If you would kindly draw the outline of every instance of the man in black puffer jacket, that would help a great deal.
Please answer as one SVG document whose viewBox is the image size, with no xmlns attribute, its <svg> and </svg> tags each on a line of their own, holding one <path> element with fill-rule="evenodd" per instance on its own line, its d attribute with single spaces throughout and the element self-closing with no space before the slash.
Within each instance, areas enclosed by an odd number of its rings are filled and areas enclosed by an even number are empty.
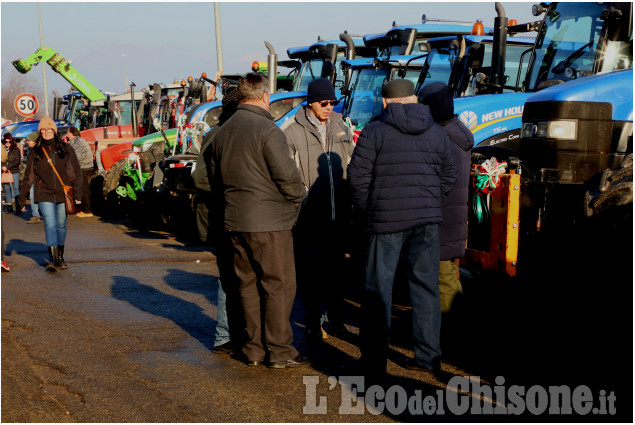
<svg viewBox="0 0 635 425">
<path fill-rule="evenodd" d="M 377 120 L 367 126 L 361 133 L 348 169 L 354 208 L 368 217 L 367 229 L 370 235 L 364 296 L 362 302 L 362 320 L 360 332 L 362 356 L 360 366 L 367 375 L 385 374 L 390 326 L 393 282 L 398 261 L 401 255 L 406 266 L 412 304 L 413 332 L 415 358 L 406 361 L 406 367 L 417 370 L 439 370 L 441 352 L 439 340 L 441 318 L 438 281 L 439 265 L 439 241 L 438 226 L 442 222 L 441 203 L 454 186 L 456 175 L 454 160 L 449 148 L 450 143 L 443 129 L 434 122 L 428 107 L 417 103 L 413 82 L 401 79 L 388 82 L 382 90 L 384 110 Z"/>
<path fill-rule="evenodd" d="M 450 146 L 455 159 L 457 170 L 457 180 L 454 188 L 442 203 L 443 222 L 439 229 L 441 251 L 440 256 L 441 260 L 439 281 L 442 313 L 449 313 L 458 294 L 462 294 L 462 286 L 459 278 L 458 261 L 464 255 L 468 233 L 467 223 L 468 217 L 468 201 L 471 161 L 471 150 L 474 144 L 474 139 L 472 134 L 467 128 L 454 114 L 453 96 L 450 87 L 440 81 L 424 86 L 418 96 L 419 102 L 430 107 L 434 120 L 443 127 L 451 141 Z"/>
</svg>

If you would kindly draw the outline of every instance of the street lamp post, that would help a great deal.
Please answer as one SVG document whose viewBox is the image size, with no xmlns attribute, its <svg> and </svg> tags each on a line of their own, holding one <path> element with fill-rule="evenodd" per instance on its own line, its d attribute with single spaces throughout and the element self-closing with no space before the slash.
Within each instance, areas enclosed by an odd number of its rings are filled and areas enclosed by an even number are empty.
<svg viewBox="0 0 635 425">
<path fill-rule="evenodd" d="M 125 59 L 126 55 L 124 54 L 122 54 L 122 68 L 124 75 L 124 87 L 125 87 L 127 91 L 128 86 L 129 88 L 128 77 L 126 72 L 125 63 Z"/>
<path fill-rule="evenodd" d="M 43 80 L 44 96 L 44 100 L 45 110 L 46 116 L 49 116 L 48 100 L 47 87 L 47 83 L 45 71 L 45 67 L 42 65 Z M 41 15 L 40 4 L 38 1 L 37 6 L 38 12 L 39 26 L 41 46 L 42 47 L 44 46 L 43 41 L 42 24 Z M 52 117 L 55 119 L 58 117 Z"/>
<path fill-rule="evenodd" d="M 221 40 L 220 17 L 219 6 L 218 1 L 214 3 L 215 27 L 216 42 L 217 56 L 217 64 L 218 70 L 221 74 L 223 71 L 222 47 Z"/>
</svg>

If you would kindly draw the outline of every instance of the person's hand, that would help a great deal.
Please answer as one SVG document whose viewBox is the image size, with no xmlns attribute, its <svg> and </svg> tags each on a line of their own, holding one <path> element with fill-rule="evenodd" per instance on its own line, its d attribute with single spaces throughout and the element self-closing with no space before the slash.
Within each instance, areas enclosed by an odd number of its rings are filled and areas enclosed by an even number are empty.
<svg viewBox="0 0 635 425">
<path fill-rule="evenodd" d="M 75 200 L 76 205 L 77 204 L 81 204 L 82 203 L 81 200 Z"/>
<path fill-rule="evenodd" d="M 2 170 L 5 171 L 7 170 L 7 167 L 6 166 L 2 166 Z"/>
<path fill-rule="evenodd" d="M 25 212 L 26 211 L 26 207 L 24 206 L 22 206 L 21 209 L 22 212 Z"/>
</svg>

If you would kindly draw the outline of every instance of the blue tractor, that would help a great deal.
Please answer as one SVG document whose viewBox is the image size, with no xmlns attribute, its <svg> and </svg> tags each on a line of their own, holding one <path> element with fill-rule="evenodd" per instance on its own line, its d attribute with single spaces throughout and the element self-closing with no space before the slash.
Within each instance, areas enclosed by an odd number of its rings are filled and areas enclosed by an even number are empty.
<svg viewBox="0 0 635 425">
<path fill-rule="evenodd" d="M 477 169 L 473 198 L 473 214 L 470 218 L 470 237 L 464 265 L 507 274 L 514 277 L 522 268 L 525 273 L 545 258 L 545 253 L 564 241 L 592 235 L 605 234 L 619 222 L 627 227 L 632 218 L 632 3 L 541 3 L 533 7 L 535 16 L 544 14 L 544 20 L 524 25 L 506 27 L 504 16 L 498 18 L 496 26 L 503 34 L 532 29 L 538 33 L 534 47 L 523 54 L 527 68 L 522 85 L 509 85 L 512 76 L 500 71 L 500 59 L 493 58 L 490 74 L 475 75 L 475 89 L 493 92 L 492 94 L 455 99 L 455 111 L 472 131 L 479 144 L 473 151 L 474 165 Z M 488 191 L 479 190 L 479 179 L 491 179 L 499 184 Z M 492 164 L 508 166 L 506 172 L 494 175 Z M 576 243 L 570 251 L 580 253 L 584 243 Z M 505 57 L 504 45 L 498 57 Z"/>
</svg>

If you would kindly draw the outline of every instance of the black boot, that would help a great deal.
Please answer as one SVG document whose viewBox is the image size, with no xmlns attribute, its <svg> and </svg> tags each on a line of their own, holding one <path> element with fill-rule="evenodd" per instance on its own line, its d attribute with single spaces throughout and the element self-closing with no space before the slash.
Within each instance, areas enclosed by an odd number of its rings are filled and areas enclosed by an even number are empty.
<svg viewBox="0 0 635 425">
<path fill-rule="evenodd" d="M 50 260 L 49 264 L 46 265 L 46 270 L 52 272 L 56 272 L 59 266 L 58 249 L 57 247 L 48 247 L 48 249 Z"/>
<path fill-rule="evenodd" d="M 16 201 L 15 205 L 16 209 L 15 213 L 17 214 L 15 215 L 20 215 L 22 214 L 21 207 L 17 201 Z"/>
<path fill-rule="evenodd" d="M 57 246 L 58 254 L 58 268 L 63 269 L 68 269 L 68 266 L 65 261 L 63 257 L 64 251 L 64 245 L 59 245 Z"/>
<path fill-rule="evenodd" d="M 7 211 L 5 212 L 9 214 L 13 213 L 13 207 L 11 204 L 7 206 Z"/>
</svg>

